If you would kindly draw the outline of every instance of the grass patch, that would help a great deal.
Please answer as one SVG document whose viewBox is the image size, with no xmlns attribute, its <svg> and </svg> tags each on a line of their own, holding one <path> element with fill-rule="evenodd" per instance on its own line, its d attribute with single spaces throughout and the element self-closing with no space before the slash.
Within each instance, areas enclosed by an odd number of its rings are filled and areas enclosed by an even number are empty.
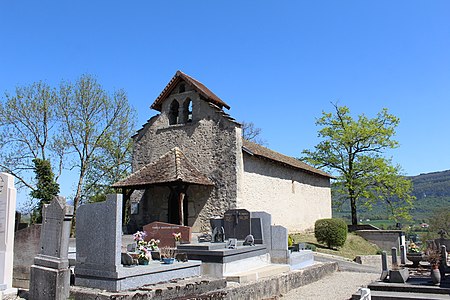
<svg viewBox="0 0 450 300">
<path fill-rule="evenodd" d="M 353 233 L 349 233 L 346 240 L 345 244 L 337 249 L 330 249 L 325 246 L 327 245 L 319 244 L 317 241 L 313 233 L 299 233 L 295 234 L 291 234 L 295 242 L 295 243 L 304 242 L 315 245 L 317 250 L 315 251 L 328 254 L 336 255 L 348 258 L 353 260 L 356 256 L 363 255 L 375 255 L 379 252 L 379 248 L 375 245 L 367 241 L 361 237 Z"/>
</svg>

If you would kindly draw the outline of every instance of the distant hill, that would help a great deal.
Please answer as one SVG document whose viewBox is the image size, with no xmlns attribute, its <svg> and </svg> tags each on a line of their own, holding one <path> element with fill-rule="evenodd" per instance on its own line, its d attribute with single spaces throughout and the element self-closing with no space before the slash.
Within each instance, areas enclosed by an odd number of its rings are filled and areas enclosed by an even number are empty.
<svg viewBox="0 0 450 300">
<path fill-rule="evenodd" d="M 415 203 L 415 208 L 412 214 L 416 219 L 427 219 L 433 211 L 442 207 L 450 207 L 450 169 L 445 171 L 428 173 L 409 177 L 413 183 L 413 194 L 417 199 Z"/>
<path fill-rule="evenodd" d="M 413 195 L 416 197 L 415 206 L 411 213 L 415 220 L 421 222 L 426 222 L 433 211 L 443 207 L 450 207 L 450 170 L 428 173 L 408 177 L 413 183 Z M 370 219 L 388 219 L 388 214 L 384 205 L 376 205 L 369 211 L 364 208 L 358 209 L 358 217 L 363 220 Z M 341 217 L 350 217 L 350 212 L 349 205 L 346 204 L 339 212 L 336 207 L 333 207 L 333 215 Z"/>
</svg>

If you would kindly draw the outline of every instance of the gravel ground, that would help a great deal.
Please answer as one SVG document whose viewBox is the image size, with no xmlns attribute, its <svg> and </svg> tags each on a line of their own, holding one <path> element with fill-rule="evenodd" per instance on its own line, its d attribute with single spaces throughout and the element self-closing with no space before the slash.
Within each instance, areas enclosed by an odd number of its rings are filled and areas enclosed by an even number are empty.
<svg viewBox="0 0 450 300">
<path fill-rule="evenodd" d="M 349 272 L 345 271 L 343 272 L 336 272 L 325 277 L 318 281 L 301 287 L 290 291 L 279 299 L 282 300 L 295 300 L 322 299 L 345 300 L 350 299 L 352 295 L 357 292 L 360 287 L 365 287 L 370 283 L 380 278 L 380 274 L 369 273 Z"/>
</svg>

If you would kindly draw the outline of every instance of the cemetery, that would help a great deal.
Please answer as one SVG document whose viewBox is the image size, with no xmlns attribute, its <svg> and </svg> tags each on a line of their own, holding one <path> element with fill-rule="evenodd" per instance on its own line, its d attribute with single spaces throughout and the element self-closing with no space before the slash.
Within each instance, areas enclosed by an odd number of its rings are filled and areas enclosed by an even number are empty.
<svg viewBox="0 0 450 300">
<path fill-rule="evenodd" d="M 256 299 L 283 294 L 294 288 L 310 283 L 338 269 L 337 263 L 316 263 L 311 250 L 288 251 L 288 230 L 282 226 L 273 224 L 270 213 L 237 209 L 227 210 L 222 217 L 210 218 L 211 231 L 203 234 L 193 234 L 192 227 L 155 221 L 144 226 L 143 230 L 133 235 L 123 235 L 122 216 L 123 200 L 120 194 L 110 194 L 105 202 L 81 205 L 78 211 L 75 240 L 69 238 L 74 207 L 66 205 L 64 197 L 57 197 L 49 204 L 44 207 L 42 225 L 16 231 L 19 246 L 24 247 L 22 234 L 27 234 L 38 247 L 32 245 L 21 255 L 15 255 L 14 243 L 15 191 L 12 176 L 2 173 L 3 184 L 1 193 L 2 199 L 0 233 L 5 236 L 2 252 L 1 295 L 5 297 L 19 293 L 27 299 L 68 299 L 69 295 L 75 299 L 108 299 L 170 299 L 198 296 L 213 299 L 235 299 L 239 298 Z M 407 250 L 408 246 L 403 235 L 398 235 L 398 247 L 392 247 L 390 269 L 386 250 L 381 253 L 382 270 L 380 279 L 354 295 L 352 299 L 363 299 L 365 293 L 371 294 L 372 299 L 390 299 L 385 295 L 399 295 L 411 293 L 425 297 L 449 294 L 450 290 L 447 244 L 448 240 L 442 237 L 433 241 L 435 251 L 421 255 L 422 261 L 410 262 L 407 257 L 411 257 Z M 29 268 L 13 286 L 13 257 L 17 258 L 22 269 L 29 263 Z M 34 253 L 33 261 L 26 259 Z"/>
<path fill-rule="evenodd" d="M 197 80 L 178 71 L 151 106 L 161 113 L 151 119 L 134 135 L 133 173 L 111 186 L 118 192 L 108 195 L 106 201 L 82 204 L 76 208 L 67 204 L 64 197 L 57 197 L 43 207 L 42 223 L 19 230 L 20 216 L 16 214 L 16 194 L 13 175 L 0 173 L 0 299 L 17 295 L 30 300 L 62 299 L 219 299 L 262 299 L 274 297 L 318 280 L 340 268 L 337 261 L 317 261 L 312 250 L 306 250 L 303 242 L 288 248 L 288 233 L 312 229 L 317 220 L 331 217 L 330 175 L 295 159 L 242 139 L 241 125 L 223 111 L 228 105 Z M 449 240 L 442 237 L 430 243 L 428 252 L 412 255 L 403 231 L 384 231 L 369 229 L 358 232 L 361 236 L 378 244 L 381 250 L 381 279 L 353 295 L 354 299 L 394 299 L 412 292 L 421 300 L 433 295 L 450 294 L 448 255 Z M 75 238 L 69 238 L 76 213 Z M 390 269 L 386 250 L 391 254 Z"/>
</svg>

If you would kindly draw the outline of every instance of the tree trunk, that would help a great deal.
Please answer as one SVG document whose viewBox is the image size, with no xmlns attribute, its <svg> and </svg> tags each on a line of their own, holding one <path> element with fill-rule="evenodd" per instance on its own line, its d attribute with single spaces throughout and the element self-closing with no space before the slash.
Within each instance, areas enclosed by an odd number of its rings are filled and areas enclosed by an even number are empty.
<svg viewBox="0 0 450 300">
<path fill-rule="evenodd" d="M 70 237 L 75 237 L 76 221 L 76 217 L 77 207 L 79 206 L 81 197 L 82 187 L 84 176 L 85 173 L 83 169 L 80 173 L 79 181 L 77 187 L 76 196 L 75 194 L 74 201 L 73 206 L 74 206 L 72 222 L 71 231 Z"/>
<path fill-rule="evenodd" d="M 351 210 L 352 225 L 356 225 L 358 224 L 357 213 L 356 200 L 354 196 L 354 192 L 351 188 L 349 191 L 350 200 Z"/>
</svg>

